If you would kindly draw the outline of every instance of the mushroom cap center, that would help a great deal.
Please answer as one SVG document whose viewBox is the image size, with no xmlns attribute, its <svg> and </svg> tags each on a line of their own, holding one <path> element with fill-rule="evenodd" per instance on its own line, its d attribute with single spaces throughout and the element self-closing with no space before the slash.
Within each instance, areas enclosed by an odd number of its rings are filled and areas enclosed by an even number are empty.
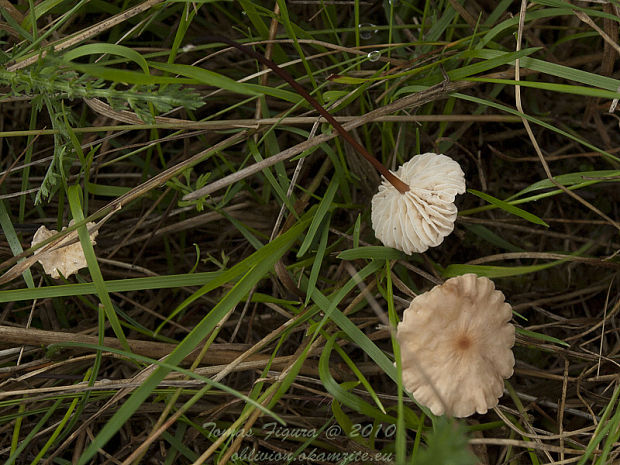
<svg viewBox="0 0 620 465">
<path fill-rule="evenodd" d="M 473 338 L 466 332 L 462 332 L 455 337 L 454 343 L 455 349 L 459 352 L 467 352 L 474 344 Z"/>
</svg>

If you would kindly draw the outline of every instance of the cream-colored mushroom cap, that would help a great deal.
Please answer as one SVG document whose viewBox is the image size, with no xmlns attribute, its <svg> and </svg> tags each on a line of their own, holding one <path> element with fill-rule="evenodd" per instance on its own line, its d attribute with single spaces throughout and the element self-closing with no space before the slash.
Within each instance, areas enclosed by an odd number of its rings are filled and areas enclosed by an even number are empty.
<svg viewBox="0 0 620 465">
<path fill-rule="evenodd" d="M 438 246 L 453 230 L 457 212 L 454 202 L 456 195 L 464 193 L 466 188 L 464 174 L 457 162 L 444 154 L 426 153 L 414 157 L 399 168 L 394 175 L 409 185 L 409 190 L 403 194 L 384 179 L 377 194 L 373 197 L 371 215 L 372 225 L 376 236 L 384 245 L 398 249 L 408 254 L 425 251 L 430 247 Z"/>
<path fill-rule="evenodd" d="M 512 315 L 511 306 L 505 302 L 503 293 L 495 289 L 494 284 L 490 279 L 472 274 L 468 274 L 449 279 L 444 283 L 414 298 L 397 328 L 397 337 L 401 352 L 403 384 L 420 404 L 427 406 L 436 415 L 444 414 L 457 417 L 465 417 L 476 413 L 486 413 L 488 409 L 496 406 L 503 393 L 503 379 L 512 376 L 515 360 L 511 349 L 515 340 L 515 328 L 509 322 Z"/>
</svg>

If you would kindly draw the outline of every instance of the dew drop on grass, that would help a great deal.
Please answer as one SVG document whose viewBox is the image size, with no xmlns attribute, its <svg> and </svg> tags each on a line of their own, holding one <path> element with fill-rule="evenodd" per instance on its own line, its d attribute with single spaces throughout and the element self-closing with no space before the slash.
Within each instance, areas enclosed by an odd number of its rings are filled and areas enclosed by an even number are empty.
<svg viewBox="0 0 620 465">
<path fill-rule="evenodd" d="M 374 62 L 375 62 L 380 59 L 381 53 L 381 52 L 377 50 L 376 50 L 369 52 L 367 56 L 369 61 Z"/>
</svg>

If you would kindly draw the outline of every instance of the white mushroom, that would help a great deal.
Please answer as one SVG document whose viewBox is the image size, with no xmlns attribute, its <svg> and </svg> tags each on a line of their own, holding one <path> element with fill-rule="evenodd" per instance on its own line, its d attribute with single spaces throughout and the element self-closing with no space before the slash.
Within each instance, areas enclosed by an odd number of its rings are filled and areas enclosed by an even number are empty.
<svg viewBox="0 0 620 465">
<path fill-rule="evenodd" d="M 505 302 L 503 293 L 497 290 L 490 279 L 472 274 L 449 279 L 444 283 L 414 298 L 397 328 L 397 337 L 401 352 L 403 383 L 419 403 L 428 407 L 436 415 L 444 414 L 457 417 L 466 417 L 476 412 L 485 414 L 488 409 L 496 406 L 503 393 L 503 379 L 512 376 L 515 359 L 511 349 L 515 340 L 515 328 L 509 322 L 512 315 L 511 306 Z"/>
<path fill-rule="evenodd" d="M 80 242 L 79 241 L 69 245 L 65 245 L 77 238 L 77 232 L 75 231 L 65 237 L 56 248 L 40 253 L 40 249 L 34 252 L 39 255 L 38 260 L 43 266 L 44 271 L 54 279 L 60 278 L 60 272 L 65 278 L 75 273 L 80 269 L 87 266 L 86 259 Z M 41 226 L 35 233 L 32 241 L 31 246 L 43 241 L 56 234 L 57 230 L 48 230 L 45 226 Z M 94 240 L 99 231 L 94 231 L 90 236 L 91 242 L 95 244 Z M 87 228 L 92 228 L 96 224 L 91 222 L 86 224 Z M 75 223 L 72 219 L 69 224 L 70 226 Z"/>
<path fill-rule="evenodd" d="M 438 246 L 453 230 L 457 212 L 454 202 L 456 195 L 464 193 L 466 188 L 464 174 L 457 162 L 444 154 L 426 153 L 414 157 L 399 168 L 394 174 L 410 187 L 403 194 L 384 179 L 372 201 L 371 221 L 376 236 L 385 245 L 402 251 L 408 254 L 424 252 L 430 247 Z"/>
</svg>

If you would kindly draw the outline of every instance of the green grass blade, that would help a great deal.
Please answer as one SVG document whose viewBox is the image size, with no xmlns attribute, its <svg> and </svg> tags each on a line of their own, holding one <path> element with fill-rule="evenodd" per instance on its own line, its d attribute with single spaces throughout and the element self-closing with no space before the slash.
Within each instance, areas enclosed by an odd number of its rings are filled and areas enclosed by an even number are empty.
<svg viewBox="0 0 620 465">
<path fill-rule="evenodd" d="M 603 155 L 607 158 L 616 162 L 620 162 L 620 158 L 613 155 L 574 135 L 560 129 L 537 118 L 522 113 L 510 107 L 487 100 L 471 96 L 465 94 L 455 93 L 453 95 L 461 99 L 498 109 L 505 112 L 522 117 L 533 123 L 539 125 L 577 142 L 584 146 L 589 148 Z"/>
<path fill-rule="evenodd" d="M 126 292 L 139 290 L 160 289 L 167 289 L 179 287 L 203 285 L 220 276 L 223 272 L 207 272 L 138 278 L 132 278 L 106 281 L 107 292 Z M 80 283 L 78 284 L 68 284 L 42 287 L 34 289 L 20 289 L 0 291 L 0 303 L 7 302 L 48 298 L 97 294 L 97 289 L 94 283 Z"/>
<path fill-rule="evenodd" d="M 455 70 L 449 71 L 447 73 L 451 80 L 455 81 L 463 79 L 474 74 L 476 74 L 507 64 L 511 64 L 517 59 L 521 59 L 541 49 L 534 47 L 515 52 L 510 52 L 498 54 L 493 58 L 482 57 L 484 61 L 461 67 Z M 463 54 L 464 57 L 477 58 L 481 58 L 480 54 L 476 51 L 468 51 Z"/>
<path fill-rule="evenodd" d="M 310 301 L 311 297 L 316 285 L 327 246 L 327 241 L 329 234 L 329 228 L 331 216 L 327 215 L 323 224 L 320 240 L 308 280 L 305 303 L 306 307 Z"/>
<path fill-rule="evenodd" d="M 330 319 L 336 323 L 366 354 L 374 360 L 377 364 L 392 380 L 397 381 L 396 370 L 392 362 L 354 323 L 336 308 L 332 308 L 330 315 Z M 313 294 L 313 300 L 322 308 L 324 312 L 330 308 L 330 301 L 319 291 L 315 290 Z"/>
<path fill-rule="evenodd" d="M 385 264 L 386 280 L 385 295 L 388 306 L 388 316 L 391 328 L 391 338 L 398 378 L 397 379 L 397 396 L 398 398 L 396 407 L 398 415 L 397 416 L 395 446 L 397 463 L 405 463 L 406 455 L 406 439 L 407 429 L 405 423 L 403 396 L 404 390 L 402 376 L 402 363 L 400 347 L 396 338 L 394 328 L 397 328 L 399 320 L 395 310 L 394 303 L 392 281 L 392 271 L 390 266 L 390 262 L 386 259 Z"/>
<path fill-rule="evenodd" d="M 392 260 L 405 259 L 408 257 L 403 253 L 390 247 L 380 246 L 363 246 L 343 251 L 336 257 L 343 260 L 371 259 L 380 261 L 385 260 Z"/>
<path fill-rule="evenodd" d="M 490 278 L 517 276 L 547 269 L 569 261 L 571 256 L 579 256 L 591 247 L 592 243 L 587 243 L 576 251 L 570 254 L 567 254 L 567 258 L 558 260 L 543 264 L 526 266 L 517 266 L 511 267 L 503 266 L 481 265 L 455 264 L 450 264 L 441 271 L 442 276 L 446 278 L 459 276 L 468 273 L 472 273 Z"/>
<path fill-rule="evenodd" d="M 15 255 L 20 255 L 23 251 L 20 240 L 14 228 L 7 209 L 4 203 L 4 201 L 0 200 L 0 226 L 8 243 L 12 253 Z M 26 269 L 22 274 L 28 288 L 29 293 L 35 286 L 30 269 Z"/>
<path fill-rule="evenodd" d="M 26 40 L 30 42 L 34 41 L 33 35 L 23 27 L 11 16 L 6 8 L 0 8 L 0 13 L 4 18 L 10 27 L 11 27 L 19 33 L 21 39 Z"/>
<path fill-rule="evenodd" d="M 22 28 L 29 29 L 36 26 L 33 21 L 33 15 L 35 20 L 37 20 L 47 13 L 49 11 L 64 1 L 62 0 L 44 0 L 41 2 L 37 3 L 33 10 L 26 14 L 22 23 Z"/>
<path fill-rule="evenodd" d="M 620 436 L 620 405 L 617 405 L 615 415 L 610 419 L 609 424 L 610 426 L 608 434 L 603 447 L 603 452 L 596 461 L 595 465 L 605 465 L 610 463 L 609 456 L 612 452 L 617 446 L 617 441 Z"/>
<path fill-rule="evenodd" d="M 67 423 L 70 419 L 76 406 L 79 402 L 79 398 L 74 398 L 57 427 L 46 442 L 41 448 L 36 456 L 31 463 L 31 465 L 35 465 L 40 462 L 40 461 L 59 436 Z"/>
<path fill-rule="evenodd" d="M 533 81 L 518 81 L 506 79 L 478 78 L 467 78 L 463 80 L 475 82 L 485 82 L 505 85 L 509 85 L 533 88 L 550 91 L 569 94 L 587 96 L 597 98 L 613 99 L 620 98 L 620 93 L 617 91 L 604 90 L 591 87 L 552 83 Z"/>
<path fill-rule="evenodd" d="M 271 171 L 270 166 L 261 171 L 262 173 L 267 179 L 279 198 L 281 202 L 283 202 L 291 213 L 296 212 L 292 199 L 287 195 L 286 188 L 278 182 Z M 248 147 L 252 155 L 258 163 L 264 159 L 258 149 L 256 142 L 251 138 L 248 142 Z M 279 149 L 273 152 L 278 153 Z"/>
<path fill-rule="evenodd" d="M 565 186 L 571 186 L 587 182 L 589 186 L 598 182 L 620 182 L 620 170 L 602 170 L 598 171 L 587 171 L 571 173 L 568 173 L 556 176 L 553 179 L 559 184 Z M 550 188 L 556 188 L 556 185 L 552 183 L 549 179 L 543 179 L 525 188 L 509 198 L 511 200 L 520 197 L 525 194 L 535 191 Z"/>
<path fill-rule="evenodd" d="M 339 185 L 337 178 L 332 178 L 326 192 L 317 209 L 314 217 L 304 240 L 297 253 L 297 257 L 301 257 L 306 253 L 313 242 L 319 228 L 328 212 L 333 206 L 332 204 Z"/>
<path fill-rule="evenodd" d="M 543 334 L 517 327 L 515 330 L 519 334 L 535 339 L 556 344 L 565 347 L 569 347 L 571 345 L 557 338 Z"/>
<path fill-rule="evenodd" d="M 542 5 L 545 5 L 558 8 L 563 8 L 570 9 L 573 13 L 575 9 L 576 10 L 584 12 L 592 16 L 604 18 L 609 19 L 616 22 L 620 22 L 620 18 L 612 14 L 592 8 L 583 7 L 575 4 L 560 0 L 535 0 L 534 4 L 535 3 Z M 618 3 L 614 0 L 610 3 Z"/>
<path fill-rule="evenodd" d="M 526 249 L 516 246 L 490 230 L 484 226 L 479 224 L 471 224 L 465 223 L 463 226 L 481 239 L 503 249 L 507 250 L 511 252 L 524 252 Z"/>
<path fill-rule="evenodd" d="M 368 338 L 351 320 L 336 308 L 339 301 L 336 297 L 331 301 L 324 295 L 319 290 L 315 290 L 312 297 L 315 302 L 331 320 L 335 323 L 346 333 L 348 337 L 358 345 L 385 373 L 389 377 L 398 385 L 398 375 L 393 362 L 377 347 L 375 343 Z M 363 279 L 367 272 L 375 272 L 381 265 L 376 262 L 374 267 L 361 270 L 358 274 L 359 278 Z M 434 421 L 435 417 L 427 408 L 418 404 L 418 407 L 430 418 Z M 346 291 L 348 293 L 350 289 L 346 288 L 337 293 L 337 297 Z"/>
<path fill-rule="evenodd" d="M 178 74 L 190 79 L 195 82 L 212 86 L 223 89 L 243 95 L 259 96 L 263 94 L 272 96 L 293 103 L 302 103 L 302 99 L 297 93 L 273 87 L 247 83 L 241 83 L 215 72 L 194 66 L 179 64 L 169 64 L 150 62 L 151 67 L 174 74 Z"/>
<path fill-rule="evenodd" d="M 609 421 L 608 419 L 614 407 L 618 408 L 618 398 L 620 394 L 620 386 L 616 386 L 613 394 L 603 413 L 603 414 L 586 448 L 577 465 L 584 465 L 594 453 L 600 443 L 614 426 L 618 429 L 618 420 L 614 421 Z"/>
<path fill-rule="evenodd" d="M 149 67 L 145 58 L 139 53 L 131 48 L 116 44 L 100 43 L 94 43 L 81 46 L 67 52 L 63 55 L 63 59 L 67 61 L 72 61 L 83 56 L 106 54 L 118 55 L 128 59 L 136 63 L 146 75 L 150 74 Z"/>
<path fill-rule="evenodd" d="M 504 13 L 513 2 L 513 0 L 501 0 L 495 7 L 489 15 L 486 20 L 483 26 L 490 27 L 494 25 Z"/>
<path fill-rule="evenodd" d="M 82 73 L 88 75 L 114 82 L 129 84 L 151 85 L 158 84 L 198 84 L 201 82 L 195 79 L 146 74 L 140 72 L 121 69 L 92 64 L 78 64 L 70 61 L 66 66 Z M 150 63 L 151 67 L 157 67 L 152 63 Z"/>
<path fill-rule="evenodd" d="M 13 465 L 18 458 L 22 458 L 22 453 L 30 444 L 34 438 L 60 406 L 64 399 L 60 398 L 53 403 L 49 408 L 45 410 L 45 414 L 41 418 L 34 427 L 31 428 L 28 434 L 21 442 L 15 451 L 10 455 L 4 465 Z"/>
<path fill-rule="evenodd" d="M 355 249 L 359 248 L 360 237 L 361 221 L 361 214 L 358 214 L 356 221 L 354 225 L 353 234 L 353 249 Z"/>
<path fill-rule="evenodd" d="M 518 15 L 515 15 L 495 26 L 485 34 L 476 47 L 482 49 L 501 33 L 511 28 L 516 28 L 519 21 Z M 525 17 L 525 23 L 530 22 L 535 20 L 563 15 L 572 15 L 572 10 L 568 8 L 550 8 L 536 11 L 527 11 Z"/>
<path fill-rule="evenodd" d="M 116 198 L 126 194 L 131 191 L 131 188 L 127 187 L 97 184 L 86 181 L 85 188 L 87 192 L 96 196 L 112 197 Z"/>
<path fill-rule="evenodd" d="M 89 234 L 88 230 L 84 224 L 77 229 L 82 248 L 87 262 L 90 273 L 107 317 L 115 334 L 124 348 L 131 352 L 117 315 L 115 311 L 99 266 L 97 260 Z M 67 192 L 67 199 L 71 208 L 71 212 L 75 222 L 83 221 L 84 217 L 81 205 L 81 188 L 78 186 L 70 186 Z"/>
<path fill-rule="evenodd" d="M 182 442 L 185 437 L 184 431 L 187 426 L 183 423 L 177 423 L 178 427 L 177 426 L 178 435 L 173 436 L 165 430 L 160 437 L 167 442 L 172 446 L 173 450 L 175 449 L 186 458 L 191 461 L 196 461 L 200 456 L 193 451 L 187 446 Z M 171 461 L 175 458 L 173 453 L 170 453 Z M 166 457 L 166 463 L 165 465 L 169 464 L 168 457 Z"/>
<path fill-rule="evenodd" d="M 490 278 L 494 278 L 514 276 L 518 276 L 539 271 L 559 265 L 568 260 L 559 260 L 539 265 L 521 266 L 515 266 L 511 267 L 507 266 L 478 265 L 456 264 L 451 264 L 445 268 L 441 274 L 445 278 L 460 276 L 468 273 L 472 273 Z"/>
<path fill-rule="evenodd" d="M 150 62 L 151 67 L 173 74 L 177 74 L 191 79 L 196 82 L 227 90 L 238 94 L 255 96 L 261 93 L 254 90 L 247 84 L 238 82 L 221 74 L 206 69 L 188 65 L 180 64 L 174 64 Z"/>
<path fill-rule="evenodd" d="M 331 403 L 331 407 L 332 413 L 337 422 L 342 428 L 344 434 L 348 437 L 350 437 L 354 426 L 354 422 L 350 418 L 342 409 L 341 404 L 338 400 L 334 398 Z"/>
<path fill-rule="evenodd" d="M 380 422 L 396 423 L 396 418 L 389 416 L 366 402 L 356 395 L 349 392 L 341 387 L 332 376 L 330 372 L 330 356 L 333 349 L 337 333 L 328 338 L 319 360 L 319 375 L 325 388 L 338 402 L 351 408 L 355 411 L 375 419 Z"/>
<path fill-rule="evenodd" d="M 533 223 L 547 227 L 549 227 L 548 224 L 538 217 L 518 207 L 516 207 L 507 202 L 498 199 L 492 196 L 482 192 L 472 189 L 467 189 L 468 192 L 486 201 L 511 214 L 522 218 Z"/>
<path fill-rule="evenodd" d="M 617 93 L 620 86 L 620 80 L 605 76 L 600 75 L 574 68 L 529 57 L 523 57 L 520 61 L 520 67 L 529 69 L 553 76 L 555 78 L 560 78 L 581 83 L 593 87 L 597 87 Z M 478 57 L 486 59 L 494 59 L 503 55 L 504 52 L 484 49 L 478 51 Z"/>
<path fill-rule="evenodd" d="M 248 227 L 247 227 L 240 221 L 228 214 L 226 211 L 222 210 L 220 214 L 233 224 L 233 225 L 243 236 L 256 250 L 260 250 L 260 249 L 264 244 L 252 233 Z"/>
<path fill-rule="evenodd" d="M 280 21 L 284 26 L 288 35 L 293 41 L 294 46 L 302 62 L 303 66 L 310 81 L 313 89 L 316 89 L 317 84 L 309 64 L 301 47 L 297 36 L 301 34 L 305 38 L 312 38 L 301 28 L 296 26 L 290 19 L 288 12 L 287 4 L 285 0 L 276 0 L 280 10 Z"/>
<path fill-rule="evenodd" d="M 334 345 L 334 348 L 340 357 L 344 360 L 346 364 L 356 376 L 361 384 L 362 384 L 379 409 L 382 413 L 386 414 L 386 411 L 375 391 L 370 384 L 366 378 L 356 365 L 351 359 L 338 345 Z"/>
</svg>

